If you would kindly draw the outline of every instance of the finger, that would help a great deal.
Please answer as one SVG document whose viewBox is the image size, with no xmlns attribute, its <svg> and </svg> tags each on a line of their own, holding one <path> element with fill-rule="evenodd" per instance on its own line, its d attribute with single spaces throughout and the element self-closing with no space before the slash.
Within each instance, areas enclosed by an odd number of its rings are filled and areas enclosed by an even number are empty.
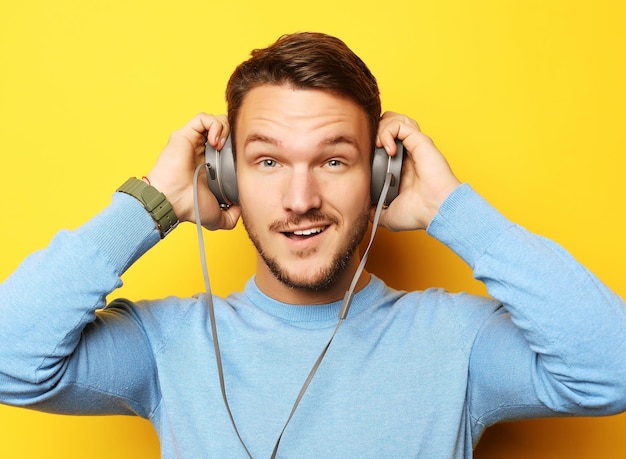
<svg viewBox="0 0 626 459">
<path fill-rule="evenodd" d="M 241 209 L 238 205 L 234 205 L 223 211 L 222 212 L 224 216 L 225 223 L 223 229 L 233 229 L 236 225 L 240 217 L 241 213 Z"/>
<path fill-rule="evenodd" d="M 214 217 L 203 222 L 204 227 L 209 230 L 217 230 L 221 229 L 228 230 L 234 229 L 241 215 L 241 211 L 239 206 L 233 205 L 226 209 L 217 209 L 217 214 L 214 214 Z M 217 206 L 217 201 L 214 202 Z"/>
<path fill-rule="evenodd" d="M 388 111 L 384 116 L 380 123 L 376 142 L 378 147 L 383 147 L 390 156 L 394 156 L 396 154 L 397 150 L 395 139 L 404 140 L 409 132 L 403 133 L 402 119 L 400 115 L 394 114 L 390 115 Z"/>
<path fill-rule="evenodd" d="M 418 138 L 422 136 L 420 128 L 416 121 L 406 116 L 392 112 L 386 112 L 381 119 L 377 140 L 377 145 L 384 147 L 388 154 L 392 157 L 396 152 L 396 148 L 395 139 L 398 139 L 404 143 L 406 148 L 409 146 L 407 140 L 410 137 Z"/>
<path fill-rule="evenodd" d="M 204 140 L 208 140 L 211 145 L 216 148 L 225 140 L 229 133 L 229 126 L 225 115 L 214 115 L 203 113 L 199 113 L 186 124 L 183 128 L 187 133 L 189 135 L 195 138 L 201 137 Z"/>
<path fill-rule="evenodd" d="M 218 115 L 213 117 L 211 124 L 209 125 L 207 137 L 212 146 L 219 150 L 222 148 L 230 132 L 230 131 L 227 119 L 225 115 Z"/>
</svg>

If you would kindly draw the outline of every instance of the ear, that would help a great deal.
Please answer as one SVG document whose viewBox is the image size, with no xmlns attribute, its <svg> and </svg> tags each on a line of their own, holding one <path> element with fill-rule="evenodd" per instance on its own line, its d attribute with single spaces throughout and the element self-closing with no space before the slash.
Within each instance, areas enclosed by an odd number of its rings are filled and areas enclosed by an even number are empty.
<svg viewBox="0 0 626 459">
<path fill-rule="evenodd" d="M 215 196 L 220 204 L 220 207 L 225 208 L 238 204 L 239 198 L 234 153 L 231 138 L 229 135 L 222 149 L 218 151 L 207 142 L 205 149 L 205 157 L 207 181 L 210 190 Z"/>
<path fill-rule="evenodd" d="M 384 203 L 387 207 L 398 195 L 404 154 L 404 148 L 402 142 L 396 138 L 396 145 L 397 151 L 394 156 L 389 156 L 384 148 L 375 148 L 372 159 L 371 182 L 370 191 L 372 203 L 376 204 L 379 201 L 387 172 L 392 173 L 392 180 Z"/>
</svg>

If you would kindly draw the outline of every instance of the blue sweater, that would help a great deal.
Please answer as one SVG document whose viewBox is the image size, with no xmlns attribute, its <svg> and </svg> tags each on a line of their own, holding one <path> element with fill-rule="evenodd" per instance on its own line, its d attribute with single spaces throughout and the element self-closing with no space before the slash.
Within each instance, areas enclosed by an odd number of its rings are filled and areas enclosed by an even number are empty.
<svg viewBox="0 0 626 459">
<path fill-rule="evenodd" d="M 447 245 L 471 266 L 477 278 L 485 282 L 492 299 L 434 289 L 414 292 L 394 291 L 373 275 L 365 288 L 356 294 L 348 318 L 337 335 L 283 437 L 277 457 L 297 458 L 456 458 L 469 457 L 484 428 L 498 421 L 540 416 L 612 414 L 626 410 L 626 310 L 624 302 L 558 246 L 509 222 L 465 184 L 449 196 L 427 231 Z M 149 419 L 159 434 L 163 458 L 245 457 L 226 414 L 219 387 L 209 319 L 204 296 L 136 302 L 117 300 L 105 305 L 105 296 L 121 285 L 120 274 L 160 239 L 153 222 L 137 201 L 126 195 L 116 194 L 111 205 L 80 229 L 58 233 L 48 248 L 32 255 L 0 287 L 0 402 L 58 413 L 97 414 L 135 414 Z M 239 429 L 254 458 L 267 458 L 312 365 L 335 327 L 339 303 L 313 306 L 295 306 L 277 302 L 260 291 L 252 278 L 242 292 L 214 299 L 228 398 Z"/>
</svg>

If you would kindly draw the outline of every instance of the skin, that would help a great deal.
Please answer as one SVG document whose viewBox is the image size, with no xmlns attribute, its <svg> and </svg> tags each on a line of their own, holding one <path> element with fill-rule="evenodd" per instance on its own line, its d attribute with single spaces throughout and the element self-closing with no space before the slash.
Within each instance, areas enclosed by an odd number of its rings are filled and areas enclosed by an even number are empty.
<svg viewBox="0 0 626 459">
<path fill-rule="evenodd" d="M 222 211 L 207 187 L 200 187 L 201 221 L 208 230 L 232 229 L 240 217 L 258 251 L 256 283 L 263 292 L 280 301 L 293 304 L 317 304 L 340 300 L 348 288 L 359 262 L 359 255 L 355 248 L 373 211 L 369 202 L 370 152 L 368 125 L 363 110 L 351 101 L 333 94 L 317 90 L 295 90 L 288 86 L 265 85 L 252 89 L 245 97 L 237 121 L 237 165 L 240 205 Z M 415 121 L 402 114 L 386 112 L 381 119 L 375 143 L 395 155 L 395 137 L 402 141 L 407 152 L 403 168 L 400 194 L 381 215 L 380 225 L 395 231 L 425 229 L 436 214 L 441 204 L 460 183 L 430 138 L 423 134 Z M 207 141 L 219 150 L 230 132 L 225 116 L 200 113 L 173 134 L 148 175 L 149 182 L 167 197 L 180 221 L 195 222 L 193 203 L 193 174 L 196 166 L 204 162 L 204 145 Z M 357 291 L 367 283 L 369 275 L 364 272 L 357 283 Z"/>
<path fill-rule="evenodd" d="M 254 89 L 245 97 L 237 123 L 237 170 L 243 221 L 258 252 L 256 282 L 263 291 L 288 303 L 324 303 L 340 297 L 353 276 L 359 261 L 356 249 L 366 230 L 369 216 L 370 138 L 367 120 L 362 110 L 353 102 L 326 92 L 309 90 L 295 90 L 288 86 L 262 86 Z M 370 277 L 363 273 L 357 285 L 361 288 Z"/>
</svg>

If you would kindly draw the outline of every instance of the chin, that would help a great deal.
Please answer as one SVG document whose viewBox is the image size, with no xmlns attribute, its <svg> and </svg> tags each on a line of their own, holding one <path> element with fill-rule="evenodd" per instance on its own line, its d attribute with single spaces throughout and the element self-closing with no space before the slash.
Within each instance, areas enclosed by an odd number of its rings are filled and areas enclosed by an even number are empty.
<svg viewBox="0 0 626 459">
<path fill-rule="evenodd" d="M 298 290 L 304 290 L 314 292 L 324 291 L 336 285 L 339 280 L 342 276 L 352 256 L 347 257 L 339 257 L 324 268 L 320 268 L 315 272 L 295 273 L 274 260 L 264 258 L 264 262 L 272 273 L 281 283 L 290 288 Z"/>
<path fill-rule="evenodd" d="M 336 284 L 340 276 L 340 273 L 333 272 L 327 273 L 319 273 L 315 275 L 291 275 L 280 270 L 276 271 L 272 270 L 275 277 L 282 283 L 288 287 L 293 289 L 311 291 L 317 292 L 327 290 Z"/>
</svg>

